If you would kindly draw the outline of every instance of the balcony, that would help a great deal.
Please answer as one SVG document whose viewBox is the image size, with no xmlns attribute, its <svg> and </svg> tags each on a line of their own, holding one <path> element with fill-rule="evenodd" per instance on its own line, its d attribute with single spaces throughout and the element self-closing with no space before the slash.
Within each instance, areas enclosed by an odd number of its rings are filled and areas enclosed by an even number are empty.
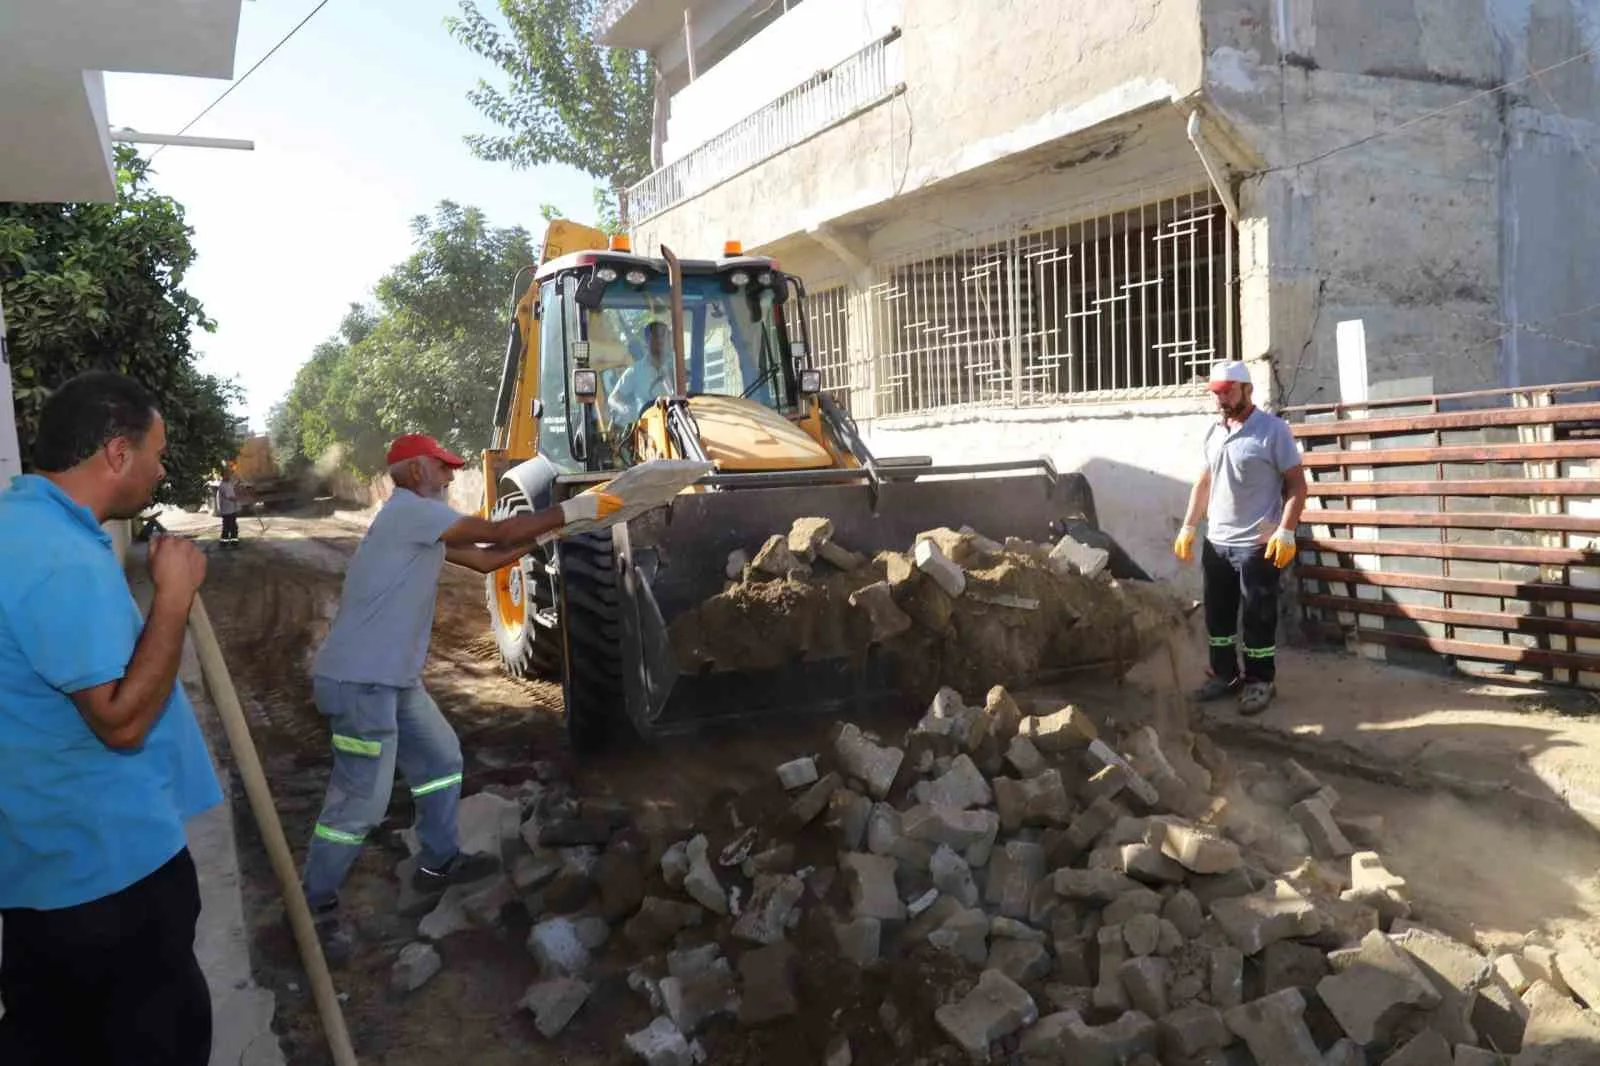
<svg viewBox="0 0 1600 1066">
<path fill-rule="evenodd" d="M 899 46 L 900 32 L 896 27 L 832 67 L 816 73 L 763 108 L 743 118 L 674 161 L 656 171 L 628 190 L 628 205 L 635 224 L 663 212 L 904 91 L 903 65 Z"/>
</svg>

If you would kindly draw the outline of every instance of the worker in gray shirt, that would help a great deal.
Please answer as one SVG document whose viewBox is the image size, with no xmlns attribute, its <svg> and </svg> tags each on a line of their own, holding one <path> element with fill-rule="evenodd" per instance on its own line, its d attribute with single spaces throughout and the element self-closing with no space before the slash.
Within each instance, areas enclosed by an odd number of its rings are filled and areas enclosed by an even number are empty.
<svg viewBox="0 0 1600 1066">
<path fill-rule="evenodd" d="M 405 435 L 395 440 L 386 457 L 395 488 L 350 561 L 336 617 L 313 665 L 313 696 L 332 728 L 333 767 L 326 797 L 308 849 L 302 884 L 326 953 L 336 963 L 348 955 L 352 941 L 338 919 L 337 894 L 368 833 L 380 823 L 388 808 L 396 768 L 406 780 L 414 802 L 420 854 L 412 885 L 424 893 L 442 893 L 449 884 L 473 882 L 498 870 L 499 859 L 461 853 L 456 816 L 464 774 L 459 738 L 421 684 L 434 618 L 438 578 L 446 561 L 488 574 L 528 553 L 540 538 L 574 521 L 603 519 L 621 509 L 619 498 L 592 490 L 532 514 L 491 521 L 457 512 L 441 499 L 463 460 L 426 435 Z"/>
<path fill-rule="evenodd" d="M 1173 550 L 1184 563 L 1191 560 L 1199 521 L 1209 519 L 1201 558 L 1211 674 L 1195 695 L 1204 702 L 1238 694 L 1241 714 L 1260 714 L 1275 696 L 1275 647 L 1280 573 L 1296 556 L 1295 531 L 1307 498 L 1306 474 L 1290 428 L 1283 419 L 1254 407 L 1251 377 L 1242 361 L 1214 363 L 1209 386 L 1222 419 L 1209 427 L 1204 443 L 1205 466 L 1191 492 L 1185 517 Z"/>
</svg>

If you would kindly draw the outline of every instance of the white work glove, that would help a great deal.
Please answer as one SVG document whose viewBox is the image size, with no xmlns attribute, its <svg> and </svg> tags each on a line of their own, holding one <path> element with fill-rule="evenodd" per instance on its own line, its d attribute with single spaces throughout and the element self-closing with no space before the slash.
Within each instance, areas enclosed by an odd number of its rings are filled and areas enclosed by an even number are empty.
<svg viewBox="0 0 1600 1066">
<path fill-rule="evenodd" d="M 564 526 L 580 521 L 598 522 L 614 514 L 621 509 L 623 503 L 620 497 L 598 490 L 590 490 L 560 503 Z"/>
</svg>

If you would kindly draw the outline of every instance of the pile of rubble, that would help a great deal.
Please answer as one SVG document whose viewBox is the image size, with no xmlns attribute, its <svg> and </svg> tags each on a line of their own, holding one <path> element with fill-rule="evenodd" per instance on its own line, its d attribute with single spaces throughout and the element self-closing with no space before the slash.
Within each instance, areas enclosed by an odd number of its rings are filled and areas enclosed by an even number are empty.
<svg viewBox="0 0 1600 1066">
<path fill-rule="evenodd" d="M 474 848 L 513 856 L 503 877 L 452 890 L 419 926 L 425 941 L 499 918 L 519 902 L 533 918 L 527 946 L 543 974 L 523 1002 L 547 1038 L 602 1007 L 595 990 L 617 988 L 638 1022 L 608 1029 L 646 1066 L 687 1066 L 692 1062 L 905 1063 L 1017 1062 L 1045 1066 L 1356 1066 L 1527 1066 L 1600 1062 L 1600 961 L 1584 946 L 1533 938 L 1493 957 L 1415 920 L 1405 884 L 1372 849 L 1374 826 L 1338 815 L 1339 795 L 1298 764 L 1236 766 L 1203 737 L 1159 734 L 1147 725 L 1113 738 L 1075 706 L 1030 715 L 999 686 L 977 707 L 945 688 L 898 748 L 845 723 L 835 731 L 831 751 L 780 765 L 756 817 L 709 811 L 695 831 L 645 831 L 612 804 L 575 800 L 550 785 L 528 784 L 519 800 L 484 794 L 463 801 Z M 431 947 L 411 945 L 395 965 L 397 987 L 414 987 L 439 968 Z"/>
<path fill-rule="evenodd" d="M 669 626 L 675 655 L 684 672 L 761 670 L 799 661 L 859 657 L 872 648 L 902 666 L 902 688 L 916 700 L 927 701 L 942 684 L 978 692 L 997 682 L 1020 690 L 1052 671 L 1092 666 L 1124 670 L 1166 640 L 1181 613 L 1178 603 L 1147 582 L 1120 582 L 1108 573 L 1109 551 L 1065 536 L 1052 546 L 1012 538 L 1002 545 L 969 527 L 920 533 L 908 552 L 882 551 L 871 559 L 835 542 L 832 523 L 822 518 L 801 518 L 784 534 L 774 534 L 752 555 L 739 549 L 728 559 L 725 590 L 677 618 Z"/>
</svg>

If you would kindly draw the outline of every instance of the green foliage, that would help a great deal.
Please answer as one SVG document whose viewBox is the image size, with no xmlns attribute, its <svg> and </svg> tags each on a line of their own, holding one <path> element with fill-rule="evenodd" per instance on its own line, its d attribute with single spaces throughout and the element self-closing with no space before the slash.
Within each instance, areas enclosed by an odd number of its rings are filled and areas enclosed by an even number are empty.
<svg viewBox="0 0 1600 1066">
<path fill-rule="evenodd" d="M 113 369 L 133 377 L 153 391 L 167 423 L 169 440 L 168 480 L 159 493 L 162 500 L 186 505 L 201 501 L 208 475 L 236 454 L 241 435 L 230 410 L 242 397 L 236 385 L 197 370 L 190 333 L 214 328 L 198 301 L 183 288 L 184 275 L 196 256 L 181 205 L 149 189 L 146 164 L 130 147 L 117 147 L 118 199 L 107 204 L 44 204 L 0 203 L 0 290 L 8 327 L 19 441 L 25 465 L 36 433 L 39 412 L 50 391 L 77 373 L 92 369 Z"/>
<path fill-rule="evenodd" d="M 554 162 L 570 165 L 602 181 L 602 194 L 611 198 L 650 173 L 654 72 L 650 58 L 644 53 L 598 45 L 593 31 L 599 0 L 498 0 L 508 33 L 480 10 L 475 0 L 461 0 L 461 15 L 447 20 L 449 31 L 470 50 L 497 66 L 506 81 L 503 89 L 481 79 L 468 98 L 484 116 L 507 133 L 470 135 L 466 141 L 475 155 L 488 160 L 508 161 L 519 168 Z"/>
<path fill-rule="evenodd" d="M 492 430 L 493 408 L 505 351 L 507 322 L 512 299 L 528 284 L 530 273 L 518 271 L 535 261 L 528 233 L 520 227 L 492 229 L 479 210 L 445 201 L 432 216 L 413 220 L 416 251 L 377 282 L 375 307 L 352 305 L 336 335 L 319 345 L 299 372 L 287 397 L 273 409 L 270 424 L 275 453 L 284 466 L 344 466 L 366 476 L 380 471 L 387 442 L 402 432 L 426 432 L 464 455 L 474 455 L 486 445 Z"/>
</svg>

